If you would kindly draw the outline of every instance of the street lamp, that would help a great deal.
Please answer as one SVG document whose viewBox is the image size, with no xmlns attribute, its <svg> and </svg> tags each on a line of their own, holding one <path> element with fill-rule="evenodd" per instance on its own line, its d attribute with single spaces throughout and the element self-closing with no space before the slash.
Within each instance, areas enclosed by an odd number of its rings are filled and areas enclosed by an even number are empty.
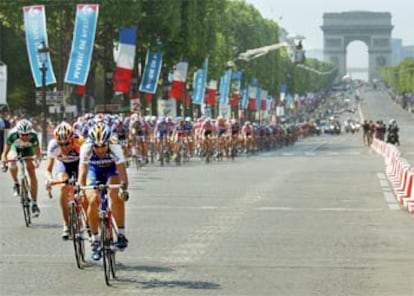
<svg viewBox="0 0 414 296">
<path fill-rule="evenodd" d="M 42 76 L 42 121 L 41 130 L 42 134 L 41 143 L 42 147 L 41 147 L 43 152 L 46 153 L 47 147 L 47 116 L 46 93 L 46 73 L 48 69 L 46 66 L 47 58 L 48 58 L 49 48 L 46 46 L 45 41 L 42 41 L 38 47 L 38 50 L 37 48 L 40 64 L 40 69 Z"/>
</svg>

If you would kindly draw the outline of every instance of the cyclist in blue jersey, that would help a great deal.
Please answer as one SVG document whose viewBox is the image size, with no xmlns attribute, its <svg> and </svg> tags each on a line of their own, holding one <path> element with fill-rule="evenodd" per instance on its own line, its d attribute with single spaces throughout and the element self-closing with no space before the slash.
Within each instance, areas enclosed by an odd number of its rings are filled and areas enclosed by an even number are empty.
<svg viewBox="0 0 414 296">
<path fill-rule="evenodd" d="M 189 155 L 187 156 L 192 157 L 193 155 L 194 146 L 193 131 L 193 125 L 191 117 L 186 117 L 184 121 L 184 133 L 185 131 L 186 142 L 188 146 Z"/>
<path fill-rule="evenodd" d="M 112 134 L 117 140 L 118 144 L 120 144 L 123 150 L 125 157 L 128 158 L 129 156 L 129 150 L 128 152 L 129 146 L 129 138 L 128 140 L 129 132 L 129 127 L 124 125 L 122 120 L 118 117 L 117 117 L 113 119 L 112 124 L 111 130 Z"/>
<path fill-rule="evenodd" d="M 110 199 L 110 203 L 114 219 L 118 228 L 118 239 L 116 245 L 121 250 L 125 249 L 129 243 L 125 235 L 125 206 L 124 201 L 128 200 L 128 194 L 127 190 L 128 184 L 128 178 L 126 170 L 125 158 L 121 146 L 110 142 L 111 136 L 111 130 L 109 126 L 103 122 L 98 122 L 89 130 L 88 141 L 81 147 L 78 180 L 80 186 L 102 184 L 123 184 L 123 190 L 113 189 L 108 190 Z M 99 217 L 100 195 L 99 190 L 86 190 L 83 194 L 88 198 L 88 208 L 87 212 L 88 222 L 92 235 L 92 259 L 97 260 L 101 259 L 99 232 Z"/>
<path fill-rule="evenodd" d="M 157 121 L 157 123 L 154 129 L 154 136 L 155 140 L 156 150 L 158 153 L 158 159 L 161 153 L 160 149 L 161 145 L 161 141 L 164 141 L 164 145 L 165 147 L 168 145 L 167 140 L 169 128 L 168 124 L 165 117 L 160 117 Z"/>
</svg>

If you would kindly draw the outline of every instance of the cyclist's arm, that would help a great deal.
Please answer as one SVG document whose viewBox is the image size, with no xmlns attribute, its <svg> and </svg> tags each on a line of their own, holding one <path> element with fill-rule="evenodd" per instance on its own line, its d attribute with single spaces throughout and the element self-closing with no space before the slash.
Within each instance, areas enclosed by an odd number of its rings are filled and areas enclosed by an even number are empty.
<svg viewBox="0 0 414 296">
<path fill-rule="evenodd" d="M 125 191 L 128 187 L 128 177 L 126 168 L 125 163 L 126 162 L 123 162 L 116 165 L 120 180 L 121 183 L 125 184 Z"/>
<path fill-rule="evenodd" d="M 34 151 L 35 149 L 36 156 L 38 160 L 41 160 L 42 158 L 41 150 L 39 145 L 35 146 L 34 147 Z"/>
<path fill-rule="evenodd" d="M 53 170 L 54 162 L 54 158 L 50 157 L 47 161 L 46 170 L 45 174 L 46 180 L 52 180 L 53 178 L 52 174 Z"/>
<path fill-rule="evenodd" d="M 86 163 L 81 163 L 79 164 L 78 173 L 78 182 L 80 186 L 86 186 L 86 180 L 88 169 L 88 164 Z"/>
<path fill-rule="evenodd" d="M 6 160 L 7 155 L 10 150 L 10 145 L 7 144 L 7 142 L 4 146 L 3 152 L 1 156 L 1 160 L 3 161 L 7 161 Z"/>
</svg>

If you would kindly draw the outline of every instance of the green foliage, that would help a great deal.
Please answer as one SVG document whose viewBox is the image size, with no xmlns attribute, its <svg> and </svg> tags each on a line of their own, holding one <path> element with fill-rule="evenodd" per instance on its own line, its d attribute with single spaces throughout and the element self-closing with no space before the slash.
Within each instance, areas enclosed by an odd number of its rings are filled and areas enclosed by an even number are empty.
<svg viewBox="0 0 414 296">
<path fill-rule="evenodd" d="M 398 93 L 402 94 L 407 93 L 414 92 L 414 61 L 407 59 L 402 62 L 398 65 L 394 67 L 389 66 L 381 68 L 379 74 L 380 78 L 389 86 L 396 90 Z"/>
<path fill-rule="evenodd" d="M 37 0 L 2 0 L 0 4 L 0 21 L 3 26 L 1 37 L 2 58 L 9 67 L 9 92 L 8 101 L 12 107 L 33 104 L 34 88 L 31 73 L 29 68 L 25 43 L 22 7 L 29 5 L 45 5 L 46 9 L 48 35 L 53 67 L 59 82 L 57 87 L 62 88 L 64 74 L 70 53 L 77 4 L 89 3 L 100 4 L 99 15 L 92 62 L 88 83 L 94 85 L 93 90 L 99 89 L 99 85 L 104 79 L 105 73 L 112 72 L 115 66 L 112 54 L 113 42 L 118 40 L 119 28 L 123 26 L 137 26 L 138 31 L 137 42 L 137 59 L 143 63 L 148 48 L 154 49 L 161 45 L 164 65 L 162 77 L 165 77 L 175 63 L 182 58 L 188 58 L 190 65 L 189 79 L 192 79 L 193 71 L 200 66 L 205 58 L 209 56 L 209 66 L 208 79 L 219 80 L 228 61 L 236 62 L 235 70 L 243 70 L 244 84 L 257 77 L 261 87 L 268 90 L 271 95 L 278 95 L 281 83 L 287 83 L 289 92 L 303 94 L 310 91 L 317 91 L 328 86 L 335 79 L 336 73 L 329 75 L 319 75 L 296 67 L 287 56 L 284 50 L 270 52 L 264 56 L 249 62 L 236 61 L 237 54 L 247 50 L 274 44 L 279 42 L 279 25 L 273 21 L 263 18 L 257 9 L 243 0 L 161 0 L 157 1 L 147 0 Z M 309 59 L 305 64 L 322 72 L 330 70 L 332 65 Z M 403 86 L 408 85 L 411 81 L 404 79 Z"/>
</svg>

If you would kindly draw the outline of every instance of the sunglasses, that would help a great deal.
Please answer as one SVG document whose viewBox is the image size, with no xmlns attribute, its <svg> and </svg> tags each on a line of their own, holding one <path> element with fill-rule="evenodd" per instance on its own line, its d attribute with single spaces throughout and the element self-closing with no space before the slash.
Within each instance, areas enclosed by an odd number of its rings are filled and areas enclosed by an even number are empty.
<svg viewBox="0 0 414 296">
<path fill-rule="evenodd" d="M 67 146 L 71 144 L 71 142 L 69 141 L 65 142 L 58 142 L 58 145 L 61 146 Z"/>
<path fill-rule="evenodd" d="M 100 144 L 102 145 L 94 144 L 94 147 L 100 149 L 108 147 L 107 146 L 106 144 Z"/>
<path fill-rule="evenodd" d="M 28 136 L 30 134 L 28 133 L 21 133 L 18 135 L 24 136 Z"/>
</svg>

